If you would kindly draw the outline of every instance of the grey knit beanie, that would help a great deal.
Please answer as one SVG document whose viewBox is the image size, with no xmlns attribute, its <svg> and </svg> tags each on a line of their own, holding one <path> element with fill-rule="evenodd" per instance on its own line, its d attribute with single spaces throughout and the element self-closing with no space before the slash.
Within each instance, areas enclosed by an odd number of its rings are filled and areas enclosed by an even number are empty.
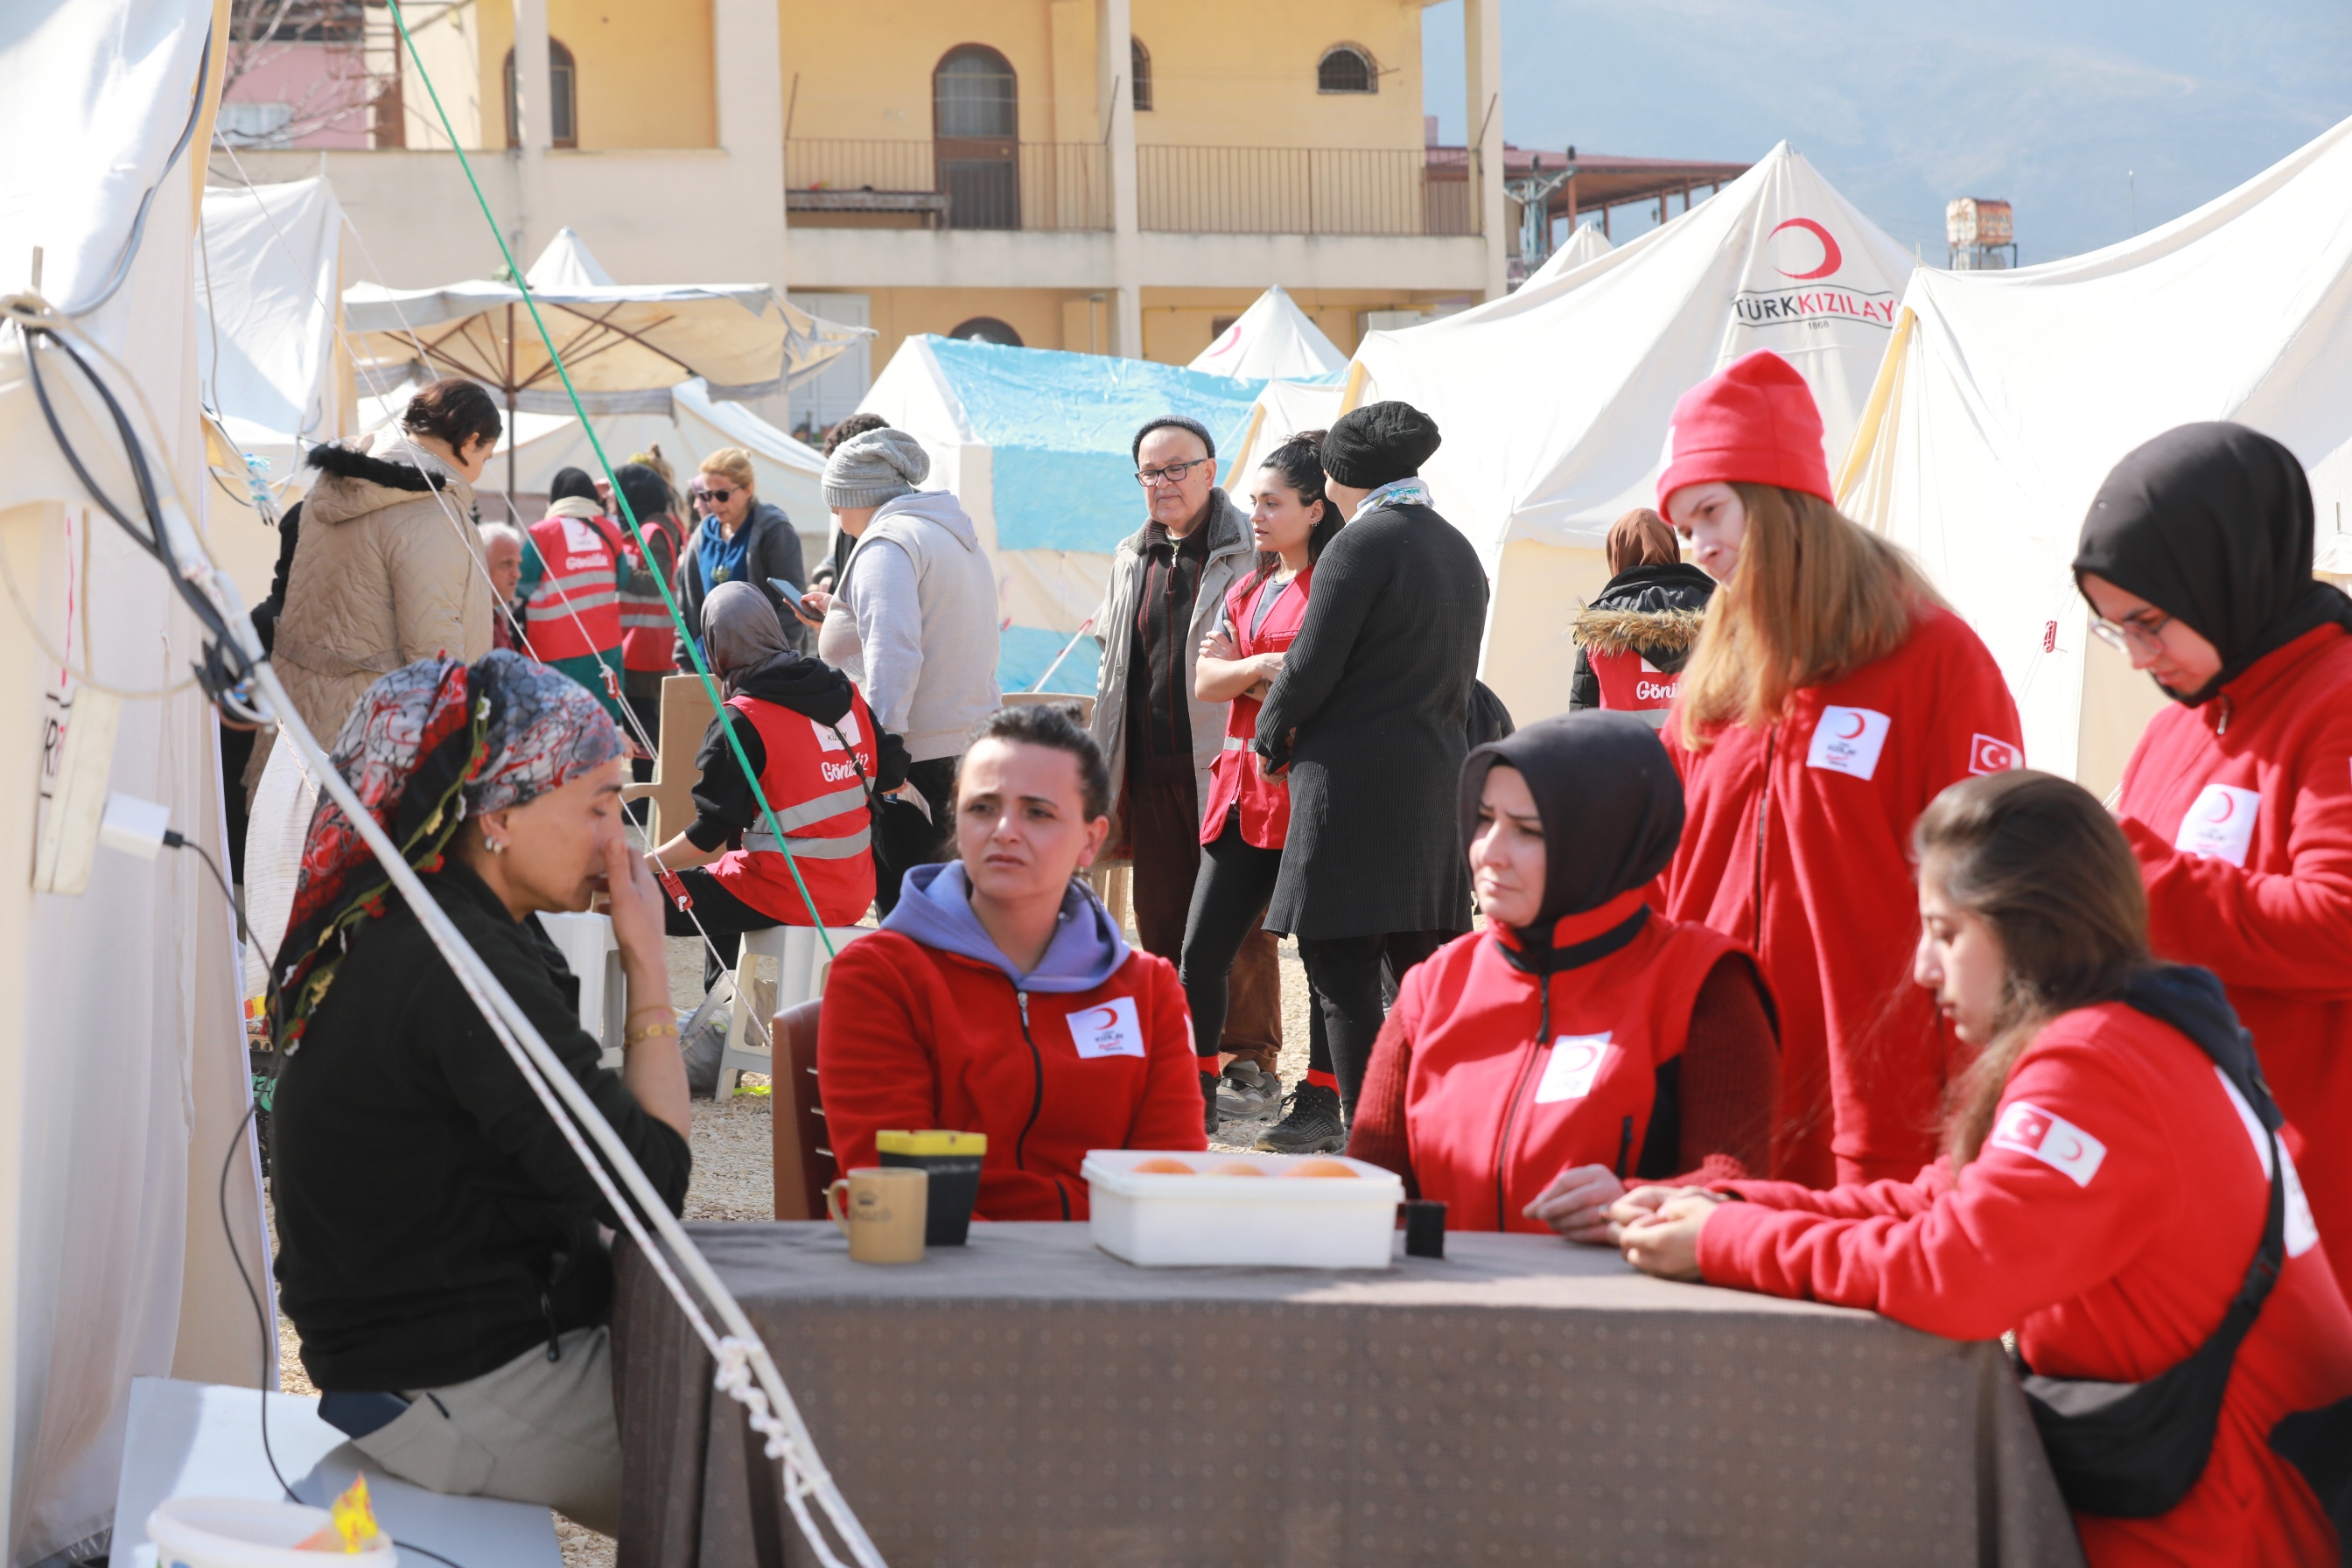
<svg viewBox="0 0 2352 1568">
<path fill-rule="evenodd" d="M 912 492 L 929 472 L 929 458 L 913 437 L 905 432 L 887 426 L 856 436 L 839 446 L 826 461 L 821 484 L 826 506 L 835 510 L 877 506 Z"/>
</svg>

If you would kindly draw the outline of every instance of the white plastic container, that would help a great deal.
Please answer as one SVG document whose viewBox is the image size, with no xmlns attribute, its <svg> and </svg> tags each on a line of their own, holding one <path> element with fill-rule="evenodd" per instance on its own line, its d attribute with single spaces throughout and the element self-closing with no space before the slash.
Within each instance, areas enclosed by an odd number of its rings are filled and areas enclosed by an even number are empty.
<svg viewBox="0 0 2352 1568">
<path fill-rule="evenodd" d="M 279 1501 L 219 1498 L 184 1497 L 166 1500 L 148 1517 L 147 1531 L 156 1547 L 156 1568 L 314 1568 L 348 1560 L 349 1554 L 295 1550 L 295 1543 L 332 1523 L 328 1510 Z M 398 1554 L 387 1537 L 380 1536 L 376 1545 L 359 1554 L 369 1558 L 368 1568 L 396 1568 Z"/>
<path fill-rule="evenodd" d="M 1089 1151 L 1081 1168 L 1090 1185 L 1091 1237 L 1101 1249 L 1131 1263 L 1148 1267 L 1235 1265 L 1324 1268 L 1385 1268 L 1392 1266 L 1397 1205 L 1403 1200 L 1402 1183 L 1393 1173 L 1363 1162 L 1338 1157 L 1119 1150 Z M 1310 1160 L 1338 1160 L 1356 1172 L 1356 1178 L 1286 1176 L 1286 1169 Z M 1181 1161 L 1196 1174 L 1137 1173 L 1137 1164 L 1161 1160 Z M 1265 1175 L 1210 1174 L 1218 1165 L 1254 1165 Z"/>
</svg>

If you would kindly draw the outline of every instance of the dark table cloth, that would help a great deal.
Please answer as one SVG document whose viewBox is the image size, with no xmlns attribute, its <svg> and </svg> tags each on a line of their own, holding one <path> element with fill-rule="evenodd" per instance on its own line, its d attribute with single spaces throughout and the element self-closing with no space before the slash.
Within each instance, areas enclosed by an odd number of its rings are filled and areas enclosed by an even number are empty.
<svg viewBox="0 0 2352 1568">
<path fill-rule="evenodd" d="M 829 1223 L 689 1226 L 769 1344 L 825 1463 L 891 1568 L 1006 1564 L 1284 1564 L 1287 1568 L 1494 1563 L 2080 1565 L 2074 1534 L 1999 1344 L 1947 1342 L 1861 1312 L 1649 1279 L 1609 1252 L 1534 1237 L 1451 1234 L 1445 1260 L 1408 1259 L 1388 1271 L 1136 1268 L 1094 1248 L 1087 1225 L 975 1225 L 971 1245 L 897 1268 L 855 1265 Z M 626 1476 L 620 1568 L 810 1563 L 739 1406 L 711 1390 L 711 1363 L 640 1255 L 624 1246 L 615 1310 L 616 1384 Z"/>
</svg>

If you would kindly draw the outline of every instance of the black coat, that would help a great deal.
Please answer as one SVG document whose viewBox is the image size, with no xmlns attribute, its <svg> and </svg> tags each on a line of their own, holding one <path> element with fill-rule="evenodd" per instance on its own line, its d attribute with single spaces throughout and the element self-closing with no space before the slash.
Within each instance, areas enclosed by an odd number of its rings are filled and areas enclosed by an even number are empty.
<svg viewBox="0 0 2352 1568">
<path fill-rule="evenodd" d="M 1406 505 L 1379 509 L 1347 523 L 1318 561 L 1304 622 L 1259 716 L 1257 749 L 1276 762 L 1290 760 L 1291 823 L 1265 923 L 1270 930 L 1317 939 L 1470 928 L 1470 887 L 1454 811 L 1487 594 L 1486 579 L 1472 544 L 1430 507 Z"/>
<path fill-rule="evenodd" d="M 1633 649 L 1662 673 L 1679 673 L 1695 649 L 1704 611 L 1717 585 L 1697 565 L 1679 563 L 1634 567 L 1614 576 L 1571 626 L 1570 635 L 1578 648 L 1569 707 L 1571 711 L 1601 707 L 1599 682 L 1589 659 L 1591 650 L 1610 654 Z"/>
</svg>

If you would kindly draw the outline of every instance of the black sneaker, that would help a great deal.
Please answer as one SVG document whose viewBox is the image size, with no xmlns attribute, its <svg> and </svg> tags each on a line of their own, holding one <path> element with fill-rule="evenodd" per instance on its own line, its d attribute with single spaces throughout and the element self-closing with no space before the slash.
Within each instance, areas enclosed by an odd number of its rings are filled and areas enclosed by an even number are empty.
<svg viewBox="0 0 2352 1568">
<path fill-rule="evenodd" d="M 1255 1146 L 1257 1151 L 1286 1154 L 1338 1153 L 1344 1151 L 1348 1137 L 1338 1090 L 1301 1080 L 1286 1098 L 1288 1112 L 1281 1121 L 1266 1131 Z"/>
<path fill-rule="evenodd" d="M 1218 1074 L 1203 1071 L 1199 1074 L 1202 1097 L 1205 1103 L 1204 1113 L 1205 1132 L 1213 1136 L 1219 1129 L 1221 1117 L 1217 1098 Z"/>
</svg>

